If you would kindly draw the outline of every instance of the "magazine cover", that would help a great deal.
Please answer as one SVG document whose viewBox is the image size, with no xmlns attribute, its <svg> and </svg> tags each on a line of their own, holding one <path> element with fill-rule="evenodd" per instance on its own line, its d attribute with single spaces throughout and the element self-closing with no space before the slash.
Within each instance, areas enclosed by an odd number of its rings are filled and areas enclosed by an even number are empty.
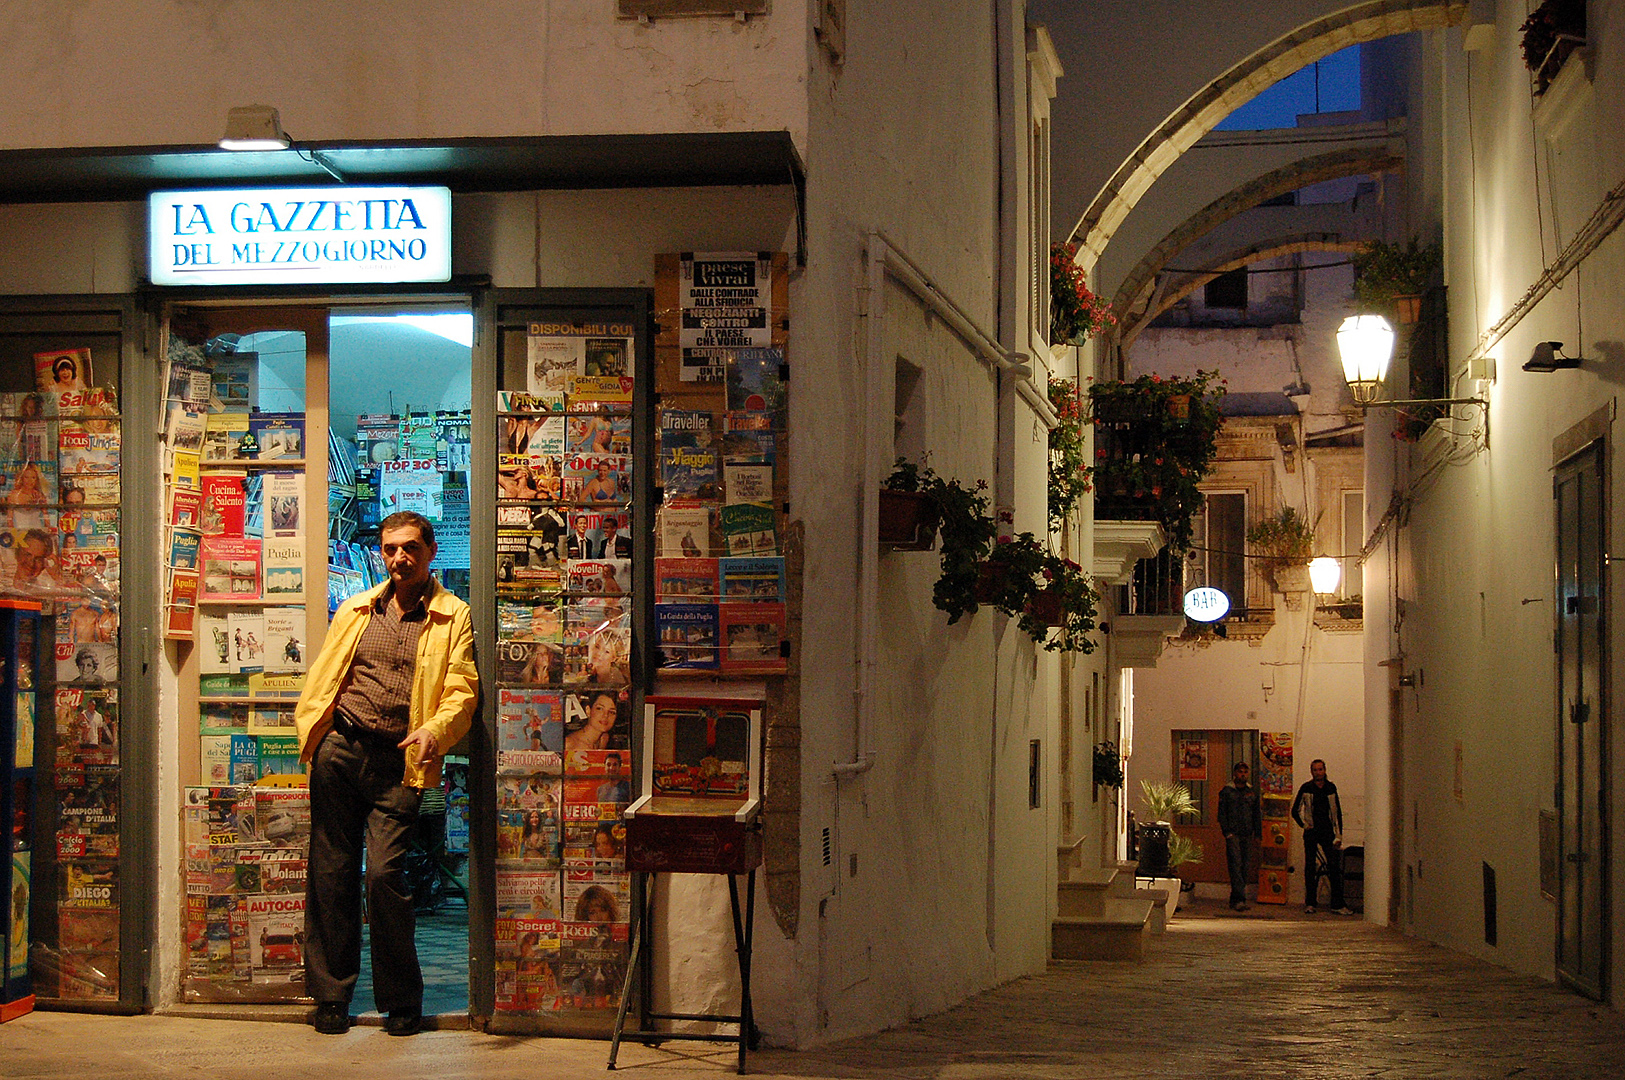
<svg viewBox="0 0 1625 1080">
<path fill-rule="evenodd" d="M 498 392 L 497 409 L 500 414 L 529 414 L 553 412 L 561 412 L 563 408 L 563 391 L 561 391 L 555 406 L 551 399 L 528 391 L 506 390 Z"/>
<path fill-rule="evenodd" d="M 231 641 L 225 612 L 199 612 L 196 622 L 196 640 L 198 645 L 199 674 L 222 674 L 231 672 Z"/>
<path fill-rule="evenodd" d="M 172 451 L 200 453 L 204 435 L 206 414 L 203 407 L 173 401 L 169 403 L 166 431 L 166 443 Z"/>
<path fill-rule="evenodd" d="M 572 391 L 575 377 L 581 373 L 583 359 L 580 337 L 544 332 L 569 328 L 537 323 L 531 325 L 527 340 L 526 389 L 536 403 L 542 403 L 546 409 L 563 411 L 566 396 Z"/>
<path fill-rule="evenodd" d="M 629 594 L 631 586 L 631 561 L 627 559 L 572 560 L 567 563 L 567 590 L 572 593 L 584 593 L 617 596 Z"/>
<path fill-rule="evenodd" d="M 273 538 L 263 541 L 263 586 L 265 599 L 292 598 L 302 596 L 304 591 L 304 542 L 301 537 L 287 538 Z"/>
<path fill-rule="evenodd" d="M 633 377 L 628 375 L 616 376 L 592 376 L 582 375 L 575 378 L 566 406 L 569 413 L 625 413 L 630 411 L 633 388 Z"/>
<path fill-rule="evenodd" d="M 117 473 L 120 467 L 121 455 L 121 437 L 116 424 L 111 431 L 98 430 L 106 424 L 95 421 L 75 421 L 63 420 L 58 423 L 58 464 L 60 474 L 65 477 L 86 474 Z"/>
<path fill-rule="evenodd" d="M 562 643 L 564 635 L 564 601 L 556 594 L 543 594 L 512 599 L 498 598 L 498 637 L 502 639 Z"/>
<path fill-rule="evenodd" d="M 550 919 L 558 919 L 561 894 L 560 873 L 556 870 L 545 870 L 499 866 L 496 872 L 495 900 L 498 916 Z"/>
<path fill-rule="evenodd" d="M 659 415 L 659 445 L 663 448 L 703 448 L 712 446 L 714 441 L 713 414 L 707 411 L 698 411 L 662 408 Z"/>
<path fill-rule="evenodd" d="M 60 477 L 60 500 L 64 505 L 113 506 L 120 502 L 120 482 L 118 473 L 96 473 Z M 177 455 L 177 461 L 191 455 Z M 178 474 L 175 483 L 183 483 Z"/>
<path fill-rule="evenodd" d="M 725 499 L 726 504 L 751 504 L 771 506 L 773 501 L 774 468 L 772 464 L 728 461 L 723 464 Z"/>
<path fill-rule="evenodd" d="M 301 606 L 267 608 L 264 613 L 265 647 L 263 669 L 268 672 L 298 672 L 306 670 L 308 663 L 305 639 L 305 608 Z"/>
<path fill-rule="evenodd" d="M 570 559 L 630 559 L 633 554 L 633 541 L 629 531 L 630 514 L 624 510 L 579 509 L 569 513 L 570 531 L 565 540 L 565 555 Z"/>
<path fill-rule="evenodd" d="M 566 870 L 583 869 L 617 873 L 624 870 L 624 847 L 625 825 L 616 820 L 599 819 L 600 805 L 595 803 L 571 804 L 566 794 L 566 819 L 563 825 L 561 860 Z M 615 804 L 603 803 L 603 807 L 613 816 L 619 810 Z M 579 808 L 583 816 L 574 818 L 568 815 Z M 585 781 L 590 788 L 601 786 L 595 781 Z"/>
<path fill-rule="evenodd" d="M 300 758 L 297 736 L 293 725 L 289 724 L 283 730 L 289 733 L 282 735 L 257 735 L 259 776 L 262 781 L 270 777 L 293 777 L 305 775 L 306 769 Z M 292 719 L 292 710 L 274 711 L 279 719 L 285 717 Z M 261 715 L 272 710 L 260 710 Z"/>
<path fill-rule="evenodd" d="M 56 416 L 67 418 L 91 418 L 110 419 L 120 415 L 116 392 L 112 388 L 100 387 L 90 387 L 83 390 L 67 391 L 43 395 L 54 402 Z M 47 416 L 51 413 L 47 405 Z M 107 425 L 100 425 L 104 430 Z"/>
<path fill-rule="evenodd" d="M 116 643 L 119 625 L 118 606 L 112 599 L 92 596 L 63 600 L 59 606 L 59 617 L 56 621 L 56 643 Z"/>
<path fill-rule="evenodd" d="M 305 901 L 304 895 L 281 893 L 243 896 L 240 901 L 247 919 L 250 963 L 253 982 L 257 984 L 291 984 L 303 982 Z"/>
<path fill-rule="evenodd" d="M 729 600 L 750 600 L 783 601 L 785 589 L 783 557 L 729 557 L 718 560 L 721 583 L 720 595 Z"/>
<path fill-rule="evenodd" d="M 119 769 L 113 765 L 87 765 L 82 782 L 74 788 L 58 790 L 59 810 L 57 832 L 57 858 L 117 857 L 119 853 Z"/>
<path fill-rule="evenodd" d="M 617 455 L 577 454 L 567 456 L 564 461 L 563 498 L 567 501 L 582 503 L 613 503 L 629 501 L 631 497 L 631 465 L 629 457 Z"/>
<path fill-rule="evenodd" d="M 592 929 L 581 924 L 624 923 L 629 919 L 630 885 L 628 876 L 621 873 L 573 869 L 565 871 L 563 889 L 563 910 L 568 919 L 564 930 L 567 948 L 570 939 L 596 941 L 603 945 L 611 944 L 613 938 L 599 938 Z"/>
<path fill-rule="evenodd" d="M 193 570 L 198 569 L 198 559 L 201 537 L 198 533 L 177 528 L 170 530 L 170 538 L 168 562 L 169 566 L 174 569 Z"/>
<path fill-rule="evenodd" d="M 688 447 L 663 447 L 660 451 L 659 460 L 663 500 L 679 499 L 716 500 L 719 496 L 718 456 L 715 448 Z"/>
<path fill-rule="evenodd" d="M 569 922 L 564 924 L 563 937 L 554 979 L 559 989 L 557 1008 L 561 1010 L 613 1010 L 618 1008 L 628 960 L 627 926 L 623 921 L 608 925 Z M 609 910 L 594 904 L 590 910 L 595 915 L 602 911 L 606 923 Z"/>
<path fill-rule="evenodd" d="M 116 765 L 119 760 L 119 727 L 118 688 L 98 689 L 62 686 L 55 691 L 55 716 L 58 741 L 57 762 L 89 765 Z"/>
<path fill-rule="evenodd" d="M 740 348 L 731 351 L 727 358 L 726 377 L 727 405 L 729 410 L 743 410 L 770 414 L 774 419 L 774 427 L 785 428 L 786 389 L 783 354 L 779 348 Z"/>
<path fill-rule="evenodd" d="M 265 737 L 295 737 L 297 732 L 294 705 L 294 701 L 283 705 L 254 705 L 249 709 L 246 730 L 247 734 Z M 261 751 L 265 750 L 262 744 Z"/>
<path fill-rule="evenodd" d="M 719 667 L 725 673 L 783 674 L 787 669 L 787 657 L 781 652 L 781 643 L 787 641 L 784 604 L 775 602 L 721 603 L 718 608 L 720 644 Z"/>
<path fill-rule="evenodd" d="M 773 555 L 777 554 L 777 537 L 773 507 L 748 503 L 722 506 L 719 513 L 721 527 L 729 556 Z"/>
<path fill-rule="evenodd" d="M 44 419 L 0 419 L 0 461 L 15 463 L 30 461 L 55 461 L 57 456 L 58 439 L 54 424 Z M 36 403 L 29 411 L 35 415 L 39 415 L 39 407 Z M 36 402 L 38 395 L 30 395 Z"/>
<path fill-rule="evenodd" d="M 241 847 L 235 850 L 239 865 L 255 866 L 258 878 L 256 889 L 259 893 L 303 896 L 306 891 L 307 876 L 308 811 L 304 825 L 307 835 L 297 836 L 295 845 L 255 847 Z M 269 821 L 272 825 L 282 828 L 297 828 L 297 822 L 289 826 L 287 814 L 279 812 Z M 279 794 L 288 793 L 304 794 L 304 788 L 269 788 L 260 790 Z"/>
<path fill-rule="evenodd" d="M 498 530 L 496 575 L 499 592 L 512 593 L 518 590 L 536 591 L 557 588 L 561 583 L 561 566 L 557 557 L 557 539 L 546 532 L 523 530 Z"/>
<path fill-rule="evenodd" d="M 499 453 L 531 457 L 558 456 L 565 454 L 567 425 L 565 416 L 555 415 L 515 415 L 502 417 L 499 422 Z"/>
<path fill-rule="evenodd" d="M 263 536 L 278 538 L 298 537 L 304 535 L 304 526 L 302 508 L 304 492 L 304 474 L 289 472 L 262 473 Z"/>
<path fill-rule="evenodd" d="M 504 454 L 498 454 L 497 485 L 497 497 L 504 500 L 543 501 L 555 501 L 563 497 L 564 486 L 562 457 L 554 454 Z"/>
<path fill-rule="evenodd" d="M 206 414 L 204 432 L 200 447 L 200 461 L 205 464 L 234 462 L 247 459 L 250 455 L 243 449 L 250 430 L 250 416 L 246 411 L 236 412 L 214 412 Z"/>
<path fill-rule="evenodd" d="M 503 688 L 498 691 L 498 750 L 538 750 L 562 753 L 564 735 L 562 705 L 558 691 Z"/>
<path fill-rule="evenodd" d="M 243 537 L 246 516 L 246 473 L 234 472 L 208 472 L 201 477 L 201 505 L 200 528 L 204 537 Z"/>
<path fill-rule="evenodd" d="M 400 456 L 400 418 L 392 414 L 358 414 L 355 440 L 361 469 L 373 469 L 385 462 L 395 460 Z"/>
<path fill-rule="evenodd" d="M 718 596 L 718 582 L 719 560 L 707 558 L 670 558 L 662 557 L 655 560 L 656 601 L 698 598 L 713 600 Z"/>
<path fill-rule="evenodd" d="M 667 557 L 707 557 L 713 554 L 711 546 L 711 507 L 697 500 L 667 500 L 658 511 L 659 555 Z"/>
<path fill-rule="evenodd" d="M 82 908 L 116 910 L 119 902 L 117 862 L 112 860 L 90 859 L 61 860 L 59 867 L 61 885 L 58 895 L 59 908 Z"/>
<path fill-rule="evenodd" d="M 501 682 L 535 686 L 561 683 L 563 674 L 562 645 L 536 641 L 498 641 L 497 650 L 498 677 Z"/>
<path fill-rule="evenodd" d="M 304 458 L 304 430 L 305 418 L 303 413 L 265 413 L 250 415 L 249 430 L 253 445 L 257 446 L 256 459 L 263 461 L 288 460 L 300 460 Z"/>
<path fill-rule="evenodd" d="M 45 527 L 50 513 L 46 507 L 55 502 L 59 484 L 56 463 L 52 461 L 0 462 L 0 513 L 4 514 L 6 525 L 13 528 L 27 529 Z"/>
<path fill-rule="evenodd" d="M 716 669 L 718 662 L 717 652 L 718 638 L 717 606 L 713 604 L 685 603 L 656 603 L 655 608 L 656 632 L 659 652 L 660 668 L 669 670 L 688 669 Z"/>
<path fill-rule="evenodd" d="M 573 632 L 567 636 L 563 650 L 563 682 L 568 685 L 626 686 L 630 680 L 630 664 L 631 632 L 627 627 L 604 624 L 579 634 Z"/>
<path fill-rule="evenodd" d="M 258 353 L 239 352 L 225 355 L 217 355 L 211 358 L 211 409 L 218 411 L 238 411 L 246 413 L 258 397 Z"/>
<path fill-rule="evenodd" d="M 177 529 L 199 530 L 201 526 L 203 496 L 201 491 L 182 488 L 171 488 L 170 493 L 170 505 L 169 524 Z"/>
<path fill-rule="evenodd" d="M 571 454 L 605 454 L 626 455 L 631 453 L 632 427 L 631 417 L 626 415 L 583 414 L 568 417 L 564 452 Z"/>
<path fill-rule="evenodd" d="M 67 349 L 34 353 L 36 390 L 55 393 L 86 390 L 94 385 L 90 348 Z"/>
<path fill-rule="evenodd" d="M 113 552 L 119 547 L 120 510 L 116 509 L 83 509 L 70 508 L 62 510 L 58 516 L 58 528 L 63 549 L 99 550 Z"/>
<path fill-rule="evenodd" d="M 251 600 L 260 598 L 261 540 L 239 536 L 212 536 L 205 534 L 200 547 L 201 575 L 200 599 L 234 599 Z"/>
<path fill-rule="evenodd" d="M 118 648 L 116 644 L 99 644 L 93 643 L 71 644 L 58 643 L 55 647 L 56 663 L 56 677 L 59 688 L 98 687 L 118 681 Z"/>
<path fill-rule="evenodd" d="M 566 768 L 567 772 L 572 754 L 583 751 L 597 754 L 606 751 L 624 751 L 628 749 L 630 737 L 630 698 L 626 687 L 617 690 L 608 688 L 562 694 L 561 699 L 564 711 Z"/>
</svg>

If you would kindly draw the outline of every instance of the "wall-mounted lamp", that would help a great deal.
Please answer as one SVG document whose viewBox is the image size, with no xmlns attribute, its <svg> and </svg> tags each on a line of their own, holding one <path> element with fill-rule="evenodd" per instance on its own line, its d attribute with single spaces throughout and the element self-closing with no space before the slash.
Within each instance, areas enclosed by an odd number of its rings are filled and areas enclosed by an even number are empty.
<svg viewBox="0 0 1625 1080">
<path fill-rule="evenodd" d="M 282 128 L 277 108 L 263 105 L 232 107 L 228 111 L 226 132 L 217 144 L 227 151 L 274 151 L 291 150 L 301 159 L 318 166 L 340 183 L 345 183 L 345 177 L 315 149 L 300 149 Z"/>
<path fill-rule="evenodd" d="M 1345 376 L 1355 401 L 1362 410 L 1372 408 L 1402 408 L 1427 405 L 1475 404 L 1487 409 L 1487 400 L 1477 397 L 1378 401 L 1391 357 L 1395 334 L 1384 318 L 1373 315 L 1354 315 L 1346 318 L 1337 331 L 1337 342 Z"/>
<path fill-rule="evenodd" d="M 1563 342 L 1545 341 L 1536 344 L 1529 360 L 1522 365 L 1522 370 L 1529 372 L 1547 373 L 1566 368 L 1578 368 L 1582 361 L 1582 357 L 1569 357 L 1562 355 Z"/>
<path fill-rule="evenodd" d="M 276 151 L 290 149 L 293 142 L 281 127 L 278 110 L 261 104 L 229 108 L 225 133 L 217 144 L 223 149 L 233 151 Z"/>
<path fill-rule="evenodd" d="M 1311 560 L 1308 568 L 1313 591 L 1317 594 L 1326 595 L 1334 594 L 1337 590 L 1341 577 L 1341 567 L 1338 559 L 1328 556 L 1320 556 Z"/>
</svg>

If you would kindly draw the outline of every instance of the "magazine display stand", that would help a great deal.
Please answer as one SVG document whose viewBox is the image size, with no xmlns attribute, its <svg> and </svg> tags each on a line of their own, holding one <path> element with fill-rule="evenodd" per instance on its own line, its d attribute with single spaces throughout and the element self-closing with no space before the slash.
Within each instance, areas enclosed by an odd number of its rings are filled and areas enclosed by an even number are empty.
<svg viewBox="0 0 1625 1080">
<path fill-rule="evenodd" d="M 671 1039 L 738 1043 L 738 1073 L 744 1073 L 746 1049 L 755 1042 L 751 1002 L 751 962 L 756 870 L 762 863 L 761 802 L 762 744 L 762 702 L 746 699 L 649 696 L 644 702 L 642 796 L 626 809 L 626 864 L 641 886 L 625 984 L 613 1034 L 608 1065 L 613 1070 L 623 1038 L 655 1045 Z M 644 947 L 651 934 L 656 878 L 660 873 L 727 874 L 741 987 L 740 1011 L 736 1014 L 659 1013 L 652 1011 L 651 967 Z M 651 1022 L 676 1020 L 737 1024 L 737 1035 L 653 1030 Z M 624 1030 L 634 977 L 641 976 L 637 1031 Z M 736 876 L 746 875 L 746 898 L 742 912 Z"/>
<path fill-rule="evenodd" d="M 32 823 L 34 810 L 35 744 L 34 737 L 41 607 L 36 601 L 0 600 L 0 786 L 0 820 L 8 824 L 8 857 L 0 867 L 0 877 L 9 912 L 5 942 L 0 943 L 0 1022 L 31 1012 L 35 999 L 30 982 L 28 957 Z"/>
</svg>

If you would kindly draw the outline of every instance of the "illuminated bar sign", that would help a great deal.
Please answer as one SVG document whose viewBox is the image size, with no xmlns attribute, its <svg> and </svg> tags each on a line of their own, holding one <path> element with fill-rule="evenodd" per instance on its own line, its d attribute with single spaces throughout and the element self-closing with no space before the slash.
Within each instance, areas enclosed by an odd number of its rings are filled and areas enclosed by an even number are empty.
<svg viewBox="0 0 1625 1080">
<path fill-rule="evenodd" d="M 442 282 L 450 280 L 450 193 L 447 187 L 346 187 L 280 188 L 157 192 L 149 196 L 149 272 L 154 285 L 211 285 Z"/>
</svg>

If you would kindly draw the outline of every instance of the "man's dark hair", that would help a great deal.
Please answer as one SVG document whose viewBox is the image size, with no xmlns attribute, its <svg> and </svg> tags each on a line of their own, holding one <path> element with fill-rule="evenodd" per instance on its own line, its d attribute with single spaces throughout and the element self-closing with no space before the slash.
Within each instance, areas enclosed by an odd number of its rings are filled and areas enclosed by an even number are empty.
<svg viewBox="0 0 1625 1080">
<path fill-rule="evenodd" d="M 423 542 L 429 546 L 435 546 L 434 528 L 429 519 L 413 511 L 398 511 L 385 518 L 380 524 L 380 538 L 383 531 L 410 526 L 417 529 Z"/>
<path fill-rule="evenodd" d="M 1233 764 L 1232 770 L 1233 774 L 1236 770 L 1245 768 L 1250 771 L 1250 765 L 1244 761 L 1238 761 Z"/>
<path fill-rule="evenodd" d="M 24 535 L 24 541 L 39 541 L 44 543 L 48 550 L 55 551 L 54 539 L 50 531 L 40 528 L 31 528 Z"/>
<path fill-rule="evenodd" d="M 1325 768 L 1325 760 L 1317 758 L 1310 762 L 1311 769 L 1316 764 L 1318 764 Z"/>
</svg>

